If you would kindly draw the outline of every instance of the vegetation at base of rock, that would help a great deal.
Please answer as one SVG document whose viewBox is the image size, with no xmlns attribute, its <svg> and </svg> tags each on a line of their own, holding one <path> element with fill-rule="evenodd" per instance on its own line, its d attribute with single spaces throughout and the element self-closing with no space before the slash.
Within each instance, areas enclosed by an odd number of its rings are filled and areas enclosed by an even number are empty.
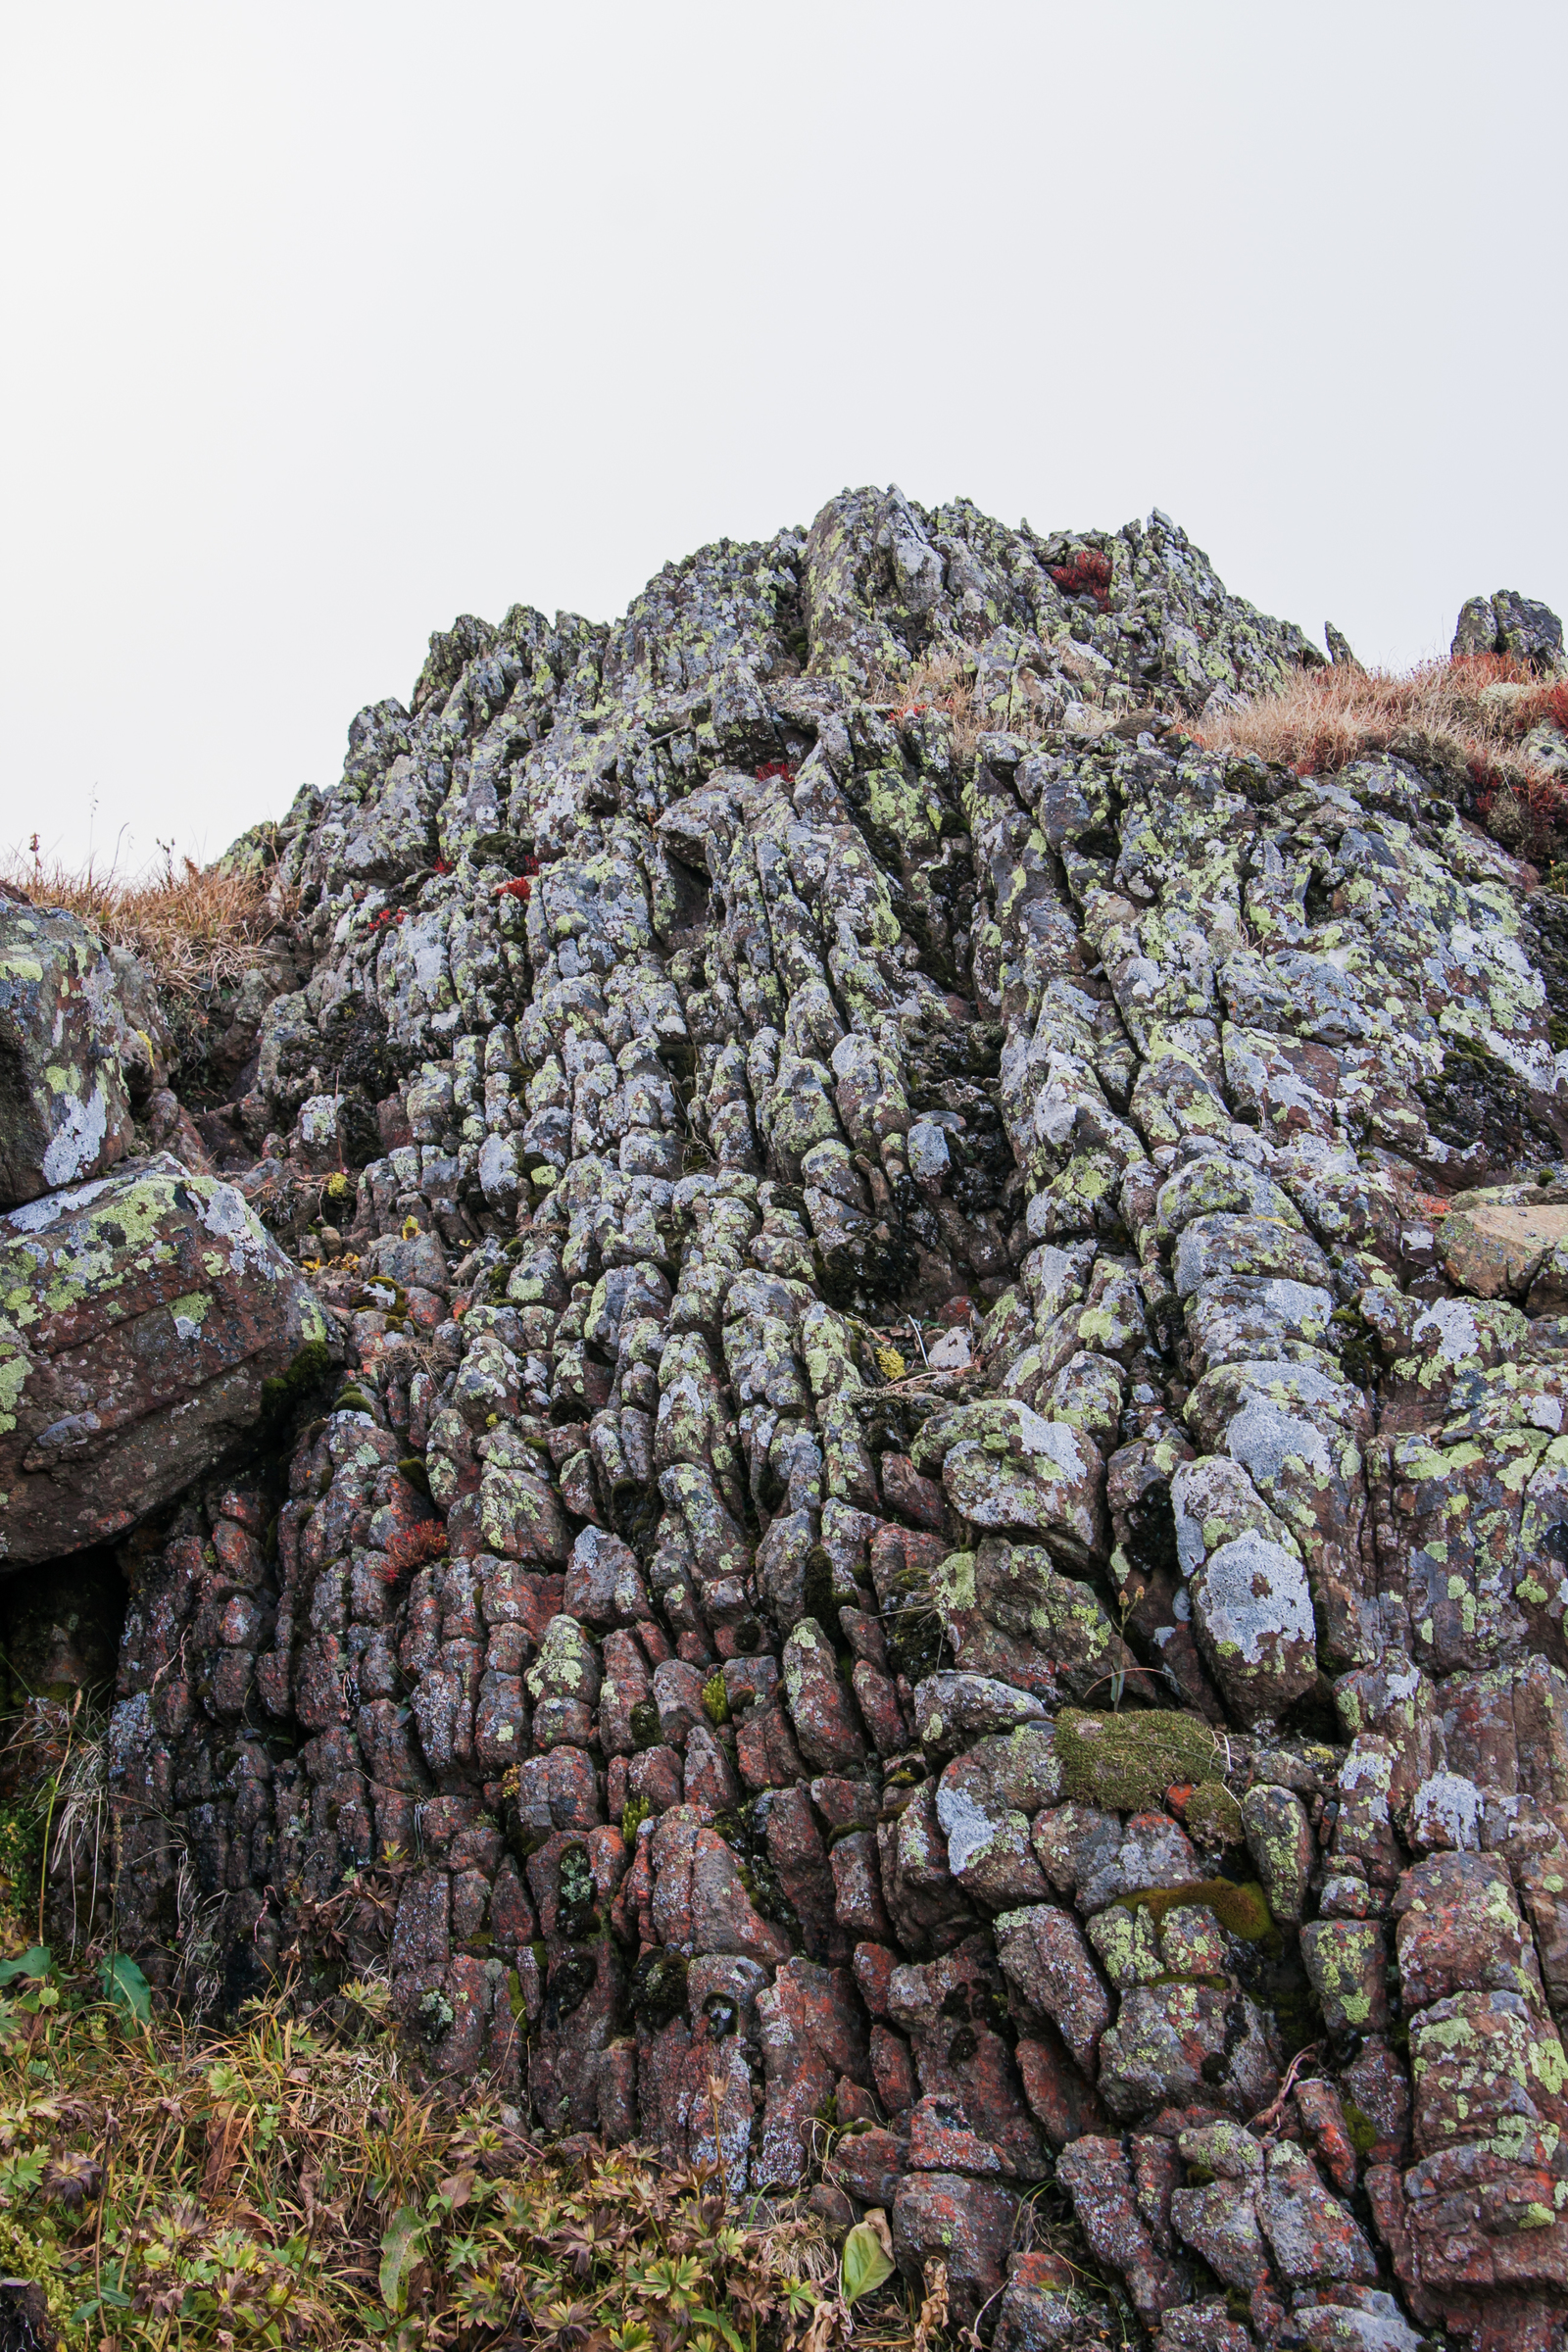
<svg viewBox="0 0 1568 2352">
<path fill-rule="evenodd" d="M 188 2352 L 219 2342 L 241 2352 L 308 2345 L 328 2352 L 369 2352 L 373 2344 L 439 2352 L 595 2341 L 615 2352 L 716 2352 L 798 2345 L 836 2279 L 839 2260 L 827 2228 L 800 2196 L 731 2205 L 711 2171 L 662 2167 L 635 2149 L 552 2152 L 528 2137 L 514 2111 L 479 2089 L 448 2102 L 416 2093 L 398 2044 L 381 2024 L 388 1988 L 379 1981 L 347 1984 L 330 2019 L 304 2020 L 280 2000 L 252 2004 L 233 2032 L 192 2037 L 171 2022 L 141 2027 L 123 2001 L 102 1999 L 100 1976 L 62 1979 L 51 1970 L 0 1989 L 0 2271 L 40 2283 L 65 2352 Z M 858 2317 L 880 2346 L 912 2340 L 914 2320 L 897 2276 L 862 2294 Z"/>
<path fill-rule="evenodd" d="M 1127 1812 L 1161 1804 L 1169 1788 L 1211 1780 L 1225 1759 L 1225 1745 L 1208 1725 L 1194 1717 L 1170 1711 L 1154 1710 L 1097 1715 L 1069 1708 L 1058 1716 L 1055 1741 L 1066 1792 L 1072 1797 Z"/>
</svg>

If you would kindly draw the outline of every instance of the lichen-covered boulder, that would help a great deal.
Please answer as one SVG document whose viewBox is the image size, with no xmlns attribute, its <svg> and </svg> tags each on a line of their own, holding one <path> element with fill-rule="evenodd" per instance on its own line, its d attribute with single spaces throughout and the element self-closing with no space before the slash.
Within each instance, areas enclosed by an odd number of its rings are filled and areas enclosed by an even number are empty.
<svg viewBox="0 0 1568 2352">
<path fill-rule="evenodd" d="M 59 1188 L 94 1177 L 123 1157 L 131 1143 L 131 1110 L 119 1049 L 126 1025 L 116 992 L 116 975 L 100 941 L 65 908 L 34 906 L 0 898 L 0 1208 L 13 1207 Z"/>
<path fill-rule="evenodd" d="M 269 1410 L 277 1410 L 326 1372 L 332 1353 L 327 1318 L 308 1284 L 231 1187 L 162 1155 L 97 1181 L 51 1194 L 0 1217 L 0 1561 L 8 1568 L 56 1556 L 116 1536 L 197 1479 Z"/>
</svg>

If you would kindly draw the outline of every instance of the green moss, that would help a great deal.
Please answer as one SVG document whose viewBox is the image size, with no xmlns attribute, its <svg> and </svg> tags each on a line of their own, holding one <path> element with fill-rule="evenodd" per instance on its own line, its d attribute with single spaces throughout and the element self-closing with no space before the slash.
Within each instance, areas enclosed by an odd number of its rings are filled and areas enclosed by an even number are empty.
<svg viewBox="0 0 1568 2352">
<path fill-rule="evenodd" d="M 1371 2119 L 1352 2101 L 1343 2100 L 1343 2107 L 1348 2135 L 1357 2154 L 1366 2157 L 1377 2143 L 1379 2134 Z"/>
<path fill-rule="evenodd" d="M 648 1818 L 652 1810 L 651 1800 L 646 1795 L 627 1798 L 623 1807 L 621 1819 L 621 1831 L 623 1839 L 628 1849 L 635 1843 L 637 1833 L 643 1821 Z"/>
<path fill-rule="evenodd" d="M 1337 1308 L 1330 1318 L 1331 1337 L 1339 1351 L 1341 1361 L 1348 1377 L 1363 1387 L 1371 1387 L 1381 1369 L 1377 1336 L 1363 1315 L 1357 1303 Z"/>
<path fill-rule="evenodd" d="M 1207 1906 L 1228 1932 L 1244 1940 L 1260 1942 L 1277 1933 L 1262 1887 L 1254 1882 L 1240 1884 L 1221 1878 L 1173 1886 L 1143 1889 L 1120 1899 L 1125 1908 L 1147 1907 L 1156 1927 L 1170 1910 L 1190 1904 Z"/>
<path fill-rule="evenodd" d="M 703 1685 L 702 1701 L 704 1711 L 710 1723 L 716 1727 L 729 1721 L 731 1713 L 727 1690 L 722 1672 L 718 1670 Z"/>
<path fill-rule="evenodd" d="M 1200 1782 L 1188 1800 L 1184 1812 L 1185 1825 L 1193 1838 L 1201 1845 L 1221 1847 L 1245 1841 L 1245 1829 L 1241 1806 L 1222 1782 L 1215 1780 Z"/>
<path fill-rule="evenodd" d="M 1096 1715 L 1068 1709 L 1058 1717 L 1054 1750 L 1062 1765 L 1066 1794 L 1079 1800 L 1129 1812 L 1159 1804 L 1172 1785 L 1213 1781 L 1224 1753 L 1211 1728 L 1196 1717 L 1170 1711 L 1152 1711 L 1112 1715 Z"/>
<path fill-rule="evenodd" d="M 631 2005 L 640 2020 L 655 2032 L 686 2010 L 688 1962 L 683 1954 L 665 1947 L 656 1947 L 642 1955 L 633 1972 L 630 1988 Z"/>
<path fill-rule="evenodd" d="M 324 1340 L 312 1340 L 302 1348 L 286 1371 L 264 1381 L 262 1391 L 262 1412 L 264 1419 L 274 1421 L 328 1378 L 332 1361 L 330 1348 Z"/>
<path fill-rule="evenodd" d="M 404 1480 L 426 1497 L 430 1494 L 429 1477 L 424 1460 L 418 1455 L 412 1454 L 399 1460 L 396 1468 Z"/>
<path fill-rule="evenodd" d="M 661 1729 L 657 1704 L 649 1697 L 634 1703 L 628 1714 L 628 1726 L 637 1749 L 644 1749 L 660 1744 Z"/>
<path fill-rule="evenodd" d="M 336 1399 L 332 1408 L 334 1412 L 342 1411 L 372 1412 L 373 1408 L 371 1401 L 360 1389 L 351 1387 L 343 1391 Z"/>
</svg>

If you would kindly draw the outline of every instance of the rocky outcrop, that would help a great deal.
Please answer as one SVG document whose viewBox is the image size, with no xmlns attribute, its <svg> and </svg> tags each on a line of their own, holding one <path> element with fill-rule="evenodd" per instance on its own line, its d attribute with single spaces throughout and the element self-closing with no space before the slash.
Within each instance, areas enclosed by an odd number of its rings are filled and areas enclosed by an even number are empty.
<svg viewBox="0 0 1568 2352">
<path fill-rule="evenodd" d="M 50 1191 L 96 1176 L 122 1158 L 129 1148 L 132 1117 L 121 1049 L 128 1031 L 109 957 L 98 938 L 70 912 L 0 898 L 0 1208 L 11 1208 Z"/>
<path fill-rule="evenodd" d="M 719 545 L 662 574 L 612 627 L 517 609 L 436 637 L 413 696 L 356 719 L 342 783 L 302 797 L 274 846 L 311 961 L 304 984 L 266 1004 L 231 1122 L 262 1153 L 235 1181 L 348 1322 L 352 1369 L 279 1450 L 192 1491 L 135 1541 L 111 1754 L 120 1823 L 119 1936 L 165 1990 L 245 1990 L 286 1960 L 317 1998 L 377 1971 L 426 2070 L 494 2081 L 546 2131 L 648 2137 L 748 2188 L 820 2180 L 835 2212 L 880 2205 L 910 2281 L 946 2266 L 952 2312 L 1020 2345 L 1080 2340 L 1084 2291 L 1024 2234 L 1045 2180 L 1153 2344 L 1411 2346 L 1437 2324 L 1492 2345 L 1560 2343 L 1561 2014 L 1568 1995 L 1564 1165 L 1568 907 L 1410 760 L 1385 754 L 1321 777 L 1204 749 L 1201 714 L 1321 657 L 1238 601 L 1171 523 L 1054 539 L 864 491 L 763 547 Z M 1489 646 L 1546 663 L 1558 642 L 1520 600 L 1492 599 Z"/>
<path fill-rule="evenodd" d="M 111 1541 L 185 1491 L 246 1434 L 326 1375 L 333 1353 L 326 1318 L 301 1275 L 233 1188 L 162 1155 L 124 1165 L 117 1174 L 43 1196 L 0 1218 L 0 1564 L 10 1569 Z"/>
</svg>

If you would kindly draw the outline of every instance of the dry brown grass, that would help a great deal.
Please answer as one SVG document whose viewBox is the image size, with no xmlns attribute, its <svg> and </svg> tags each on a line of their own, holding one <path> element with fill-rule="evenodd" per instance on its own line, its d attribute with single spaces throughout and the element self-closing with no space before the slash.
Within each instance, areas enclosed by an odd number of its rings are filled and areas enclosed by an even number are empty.
<svg viewBox="0 0 1568 2352">
<path fill-rule="evenodd" d="M 946 714 L 951 721 L 953 754 L 962 761 L 972 758 L 984 721 L 976 707 L 973 673 L 956 653 L 940 649 L 915 663 L 906 680 L 899 684 L 873 681 L 870 690 L 878 699 L 876 705 L 897 722 L 934 711 Z"/>
<path fill-rule="evenodd" d="M 1544 720 L 1568 730 L 1568 683 L 1540 677 L 1509 657 L 1485 655 L 1424 663 L 1404 674 L 1342 664 L 1296 673 L 1280 689 L 1189 729 L 1205 748 L 1250 754 L 1305 776 L 1331 774 L 1356 760 L 1387 752 L 1438 772 L 1497 838 L 1528 857 L 1562 857 L 1568 845 L 1568 793 L 1563 778 L 1523 749 L 1523 737 Z"/>
<path fill-rule="evenodd" d="M 0 880 L 24 894 L 37 906 L 63 906 L 94 926 L 109 944 L 130 949 L 149 965 L 164 989 L 177 996 L 195 996 L 217 983 L 237 981 L 255 962 L 257 949 L 283 927 L 289 910 L 254 879 L 206 867 L 166 850 L 162 868 L 135 877 L 99 871 L 90 858 L 83 868 L 71 869 L 38 854 L 35 837 L 28 852 L 0 856 Z"/>
</svg>

